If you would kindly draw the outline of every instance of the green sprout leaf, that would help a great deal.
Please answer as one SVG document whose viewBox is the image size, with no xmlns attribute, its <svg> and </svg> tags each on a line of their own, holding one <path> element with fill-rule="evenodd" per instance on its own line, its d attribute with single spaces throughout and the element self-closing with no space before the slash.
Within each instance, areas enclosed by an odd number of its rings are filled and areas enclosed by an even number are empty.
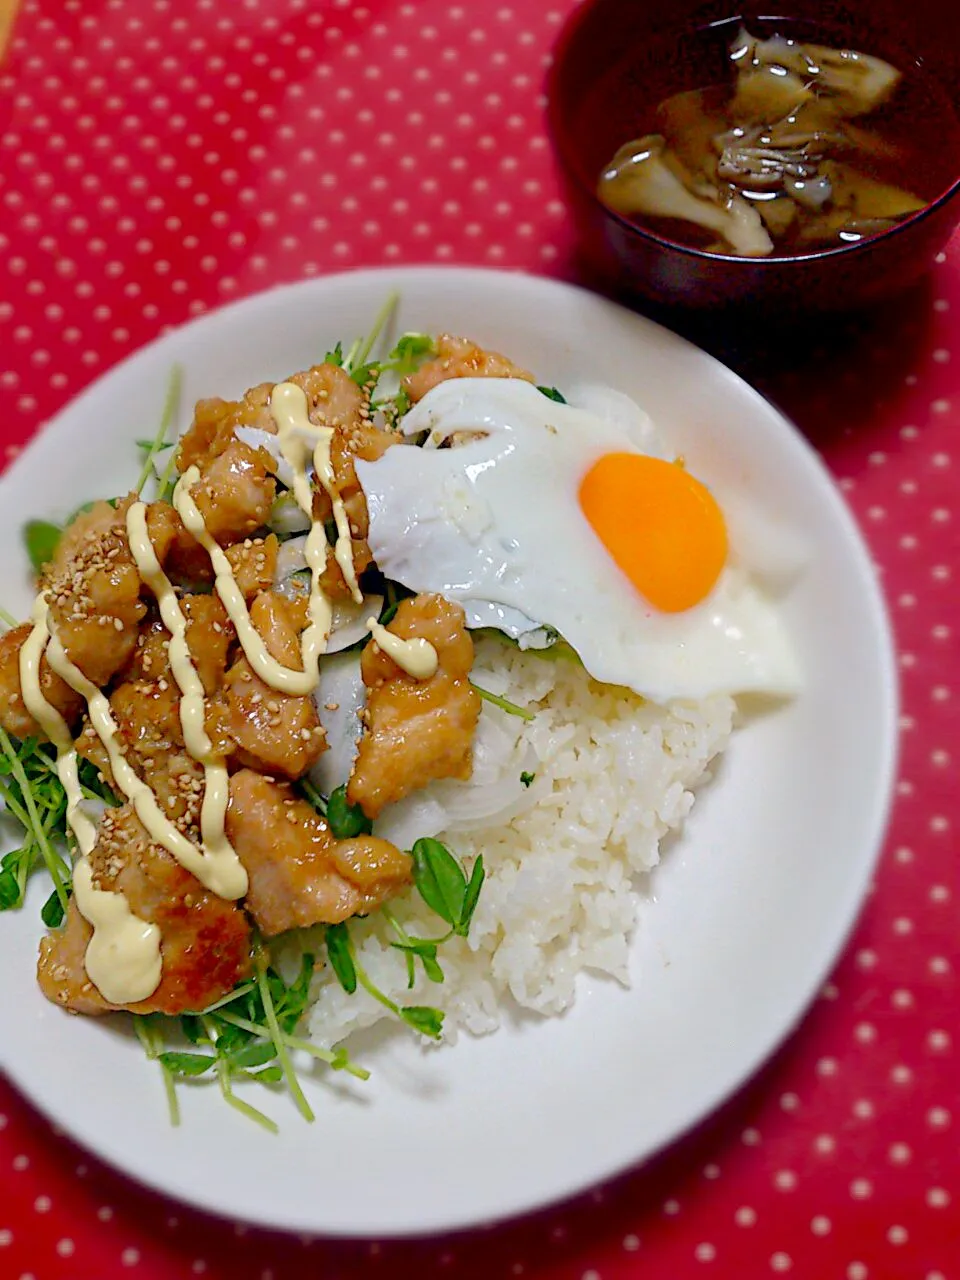
<svg viewBox="0 0 960 1280">
<path fill-rule="evenodd" d="M 55 890 L 48 897 L 41 910 L 41 917 L 45 925 L 50 928 L 58 928 L 64 920 L 65 911 L 58 894 Z"/>
<path fill-rule="evenodd" d="M 358 978 L 347 926 L 343 924 L 327 925 L 325 932 L 325 937 L 329 962 L 342 988 L 349 994 L 353 994 L 357 988 Z"/>
<path fill-rule="evenodd" d="M 399 1015 L 403 1021 L 421 1034 L 433 1039 L 440 1039 L 444 1018 L 443 1012 L 432 1007 L 418 1006 L 399 1007 Z"/>
<path fill-rule="evenodd" d="M 425 837 L 416 841 L 411 851 L 415 886 L 426 904 L 454 929 L 461 918 L 467 887 L 466 878 L 458 862 L 441 842 L 432 838 Z"/>
<path fill-rule="evenodd" d="M 271 1065 L 257 1071 L 252 1074 L 245 1072 L 250 1078 L 264 1084 L 269 1083 L 280 1083 L 283 1079 L 283 1071 L 281 1067 L 277 1065 Z"/>
<path fill-rule="evenodd" d="M 26 551 L 32 567 L 37 574 L 53 559 L 63 531 L 60 526 L 45 520 L 34 519 L 27 522 L 23 529 L 23 538 Z"/>
<path fill-rule="evenodd" d="M 485 877 L 485 871 L 482 855 L 479 855 L 474 864 L 469 882 L 465 893 L 459 921 L 454 926 L 454 932 L 466 938 L 470 927 Z"/>
<path fill-rule="evenodd" d="M 412 851 L 414 883 L 423 900 L 451 927 L 449 932 L 466 938 L 474 914 L 485 877 L 482 855 L 476 859 L 469 882 L 459 862 L 442 843 L 432 838 L 422 838 L 414 844 Z M 420 945 L 433 946 L 433 960 L 436 956 L 435 946 L 446 940 L 449 934 L 437 939 L 412 939 L 404 934 L 399 943 L 392 944 L 402 950 L 421 955 Z"/>
<path fill-rule="evenodd" d="M 393 942 L 389 945 L 404 953 L 411 962 L 414 956 L 420 959 L 428 979 L 436 983 L 443 983 L 444 979 L 443 971 L 437 959 L 437 949 L 439 944 L 446 939 L 428 940 L 408 937 L 404 940 Z M 413 987 L 412 964 L 408 969 L 408 987 Z"/>
<path fill-rule="evenodd" d="M 187 1077 L 193 1077 L 203 1074 L 212 1068 L 216 1062 L 216 1057 L 212 1055 L 169 1051 L 158 1054 L 158 1062 L 169 1071 L 177 1075 Z"/>
<path fill-rule="evenodd" d="M 434 354 L 435 348 L 433 338 L 427 334 L 415 332 L 407 332 L 402 335 L 384 363 L 384 369 L 393 371 L 402 377 L 416 370 L 423 362 Z"/>
<path fill-rule="evenodd" d="M 512 715 L 527 721 L 535 720 L 535 712 L 521 707 L 499 695 L 494 694 L 478 685 L 472 679 L 469 683 L 482 700 L 496 706 L 508 714 Z"/>
<path fill-rule="evenodd" d="M 276 1046 L 272 1043 L 252 1043 L 230 1055 L 231 1065 L 237 1069 L 250 1069 L 264 1066 L 274 1060 L 277 1055 Z"/>
<path fill-rule="evenodd" d="M 327 803 L 326 817 L 332 834 L 337 839 L 350 839 L 363 834 L 370 834 L 373 826 L 359 805 L 351 805 L 347 799 L 347 785 L 341 785 L 332 791 Z"/>
<path fill-rule="evenodd" d="M 544 396 L 553 401 L 562 404 L 568 403 L 565 398 L 557 388 L 539 385 L 537 388 Z"/>
<path fill-rule="evenodd" d="M 19 906 L 22 900 L 22 891 L 16 875 L 13 870 L 6 868 L 0 873 L 0 910 L 6 910 Z"/>
<path fill-rule="evenodd" d="M 520 777 L 520 781 L 524 788 L 529 788 L 532 784 L 536 777 L 535 773 L 527 771 L 522 771 Z"/>
</svg>

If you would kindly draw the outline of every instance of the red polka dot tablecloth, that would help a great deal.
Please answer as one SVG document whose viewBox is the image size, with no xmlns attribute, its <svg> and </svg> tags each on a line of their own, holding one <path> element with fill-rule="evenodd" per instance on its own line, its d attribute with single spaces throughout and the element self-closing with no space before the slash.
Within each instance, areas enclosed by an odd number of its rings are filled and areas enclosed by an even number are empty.
<svg viewBox="0 0 960 1280">
<path fill-rule="evenodd" d="M 957 1038 L 960 931 L 954 868 L 957 843 L 953 777 L 960 754 L 960 686 L 955 681 L 959 612 L 953 579 L 960 552 L 955 446 L 960 424 L 960 239 L 910 297 L 809 339 L 767 340 L 763 350 L 709 330 L 703 338 L 784 407 L 819 446 L 858 516 L 882 570 L 898 639 L 903 682 L 902 765 L 892 826 L 862 918 L 838 967 L 795 1035 L 749 1086 L 703 1126 L 645 1168 L 536 1216 L 480 1232 L 429 1241 L 335 1242 L 285 1237 L 206 1217 L 134 1186 L 72 1145 L 0 1080 L 0 1276 L 5 1280 L 161 1280 L 202 1275 L 240 1280 L 297 1280 L 302 1277 L 594 1280 L 792 1277 L 840 1280 L 956 1280 L 960 1275 L 960 1177 Z M 577 278 L 573 238 L 555 180 L 542 122 L 542 75 L 565 8 L 527 0 L 507 5 L 388 0 L 27 0 L 19 14 L 0 74 L 0 421 L 9 458 L 60 405 L 127 353 L 192 316 L 275 283 L 354 266 L 419 262 L 486 264 Z"/>
</svg>

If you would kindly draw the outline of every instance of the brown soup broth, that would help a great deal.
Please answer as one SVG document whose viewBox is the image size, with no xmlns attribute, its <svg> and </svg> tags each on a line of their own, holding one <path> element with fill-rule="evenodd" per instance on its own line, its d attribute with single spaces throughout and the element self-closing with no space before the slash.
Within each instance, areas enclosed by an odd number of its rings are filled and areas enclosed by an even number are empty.
<svg viewBox="0 0 960 1280">
<path fill-rule="evenodd" d="M 858 25 L 856 31 L 824 23 L 752 16 L 734 18 L 696 29 L 683 39 L 654 37 L 645 48 L 628 50 L 621 62 L 594 83 L 582 101 L 578 122 L 580 154 L 588 156 L 593 172 L 583 176 L 592 183 L 621 144 L 645 135 L 661 133 L 675 146 L 658 107 L 676 94 L 692 90 L 704 90 L 703 101 L 721 112 L 733 93 L 737 74 L 728 51 L 742 25 L 761 40 L 774 36 L 841 49 L 850 48 L 890 61 L 903 75 L 889 100 L 855 121 L 890 145 L 886 158 L 859 150 L 848 152 L 843 158 L 870 178 L 907 189 L 926 202 L 932 202 L 955 181 L 960 162 L 960 119 L 944 89 L 900 44 Z M 674 242 L 702 249 L 715 244 L 717 238 L 696 225 L 678 219 L 622 214 L 628 220 Z M 788 233 L 774 243 L 775 257 L 817 252 L 836 245 L 804 244 Z"/>
</svg>

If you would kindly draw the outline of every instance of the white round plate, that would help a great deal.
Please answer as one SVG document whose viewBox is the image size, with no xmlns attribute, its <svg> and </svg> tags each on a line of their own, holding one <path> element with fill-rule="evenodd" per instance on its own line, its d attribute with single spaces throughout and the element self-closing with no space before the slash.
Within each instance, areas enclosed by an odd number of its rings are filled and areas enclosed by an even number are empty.
<svg viewBox="0 0 960 1280">
<path fill-rule="evenodd" d="M 181 1088 L 183 1124 L 170 1127 L 161 1081 L 121 1019 L 68 1018 L 42 998 L 33 977 L 44 887 L 38 885 L 24 910 L 0 916 L 0 1062 L 22 1091 L 78 1141 L 136 1179 L 205 1209 L 240 1219 L 304 1232 L 365 1236 L 435 1232 L 498 1219 L 559 1199 L 641 1161 L 712 1110 L 758 1067 L 795 1024 L 833 963 L 861 904 L 884 831 L 895 763 L 896 690 L 890 633 L 873 568 L 854 523 L 815 453 L 775 409 L 718 362 L 656 325 L 585 291 L 543 279 L 475 270 L 413 268 L 367 271 L 314 280 L 253 297 L 178 329 L 125 361 L 69 405 L 0 480 L 0 546 L 18 547 L 22 523 L 32 515 L 62 517 L 84 500 L 128 490 L 138 468 L 133 439 L 152 433 L 174 362 L 184 367 L 184 406 L 205 395 L 231 395 L 317 362 L 339 337 L 347 343 L 367 330 L 391 289 L 402 295 L 397 329 L 465 333 L 533 370 L 545 385 L 599 380 L 633 396 L 720 497 L 740 489 L 807 547 L 807 568 L 782 606 L 806 674 L 804 691 L 791 705 L 752 718 L 733 740 L 715 783 L 705 789 L 644 899 L 632 954 L 632 989 L 586 980 L 570 1015 L 553 1020 L 513 1019 L 491 1037 L 424 1051 L 409 1037 L 388 1037 L 363 1056 L 374 1075 L 363 1087 L 330 1074 L 307 1083 L 317 1123 L 304 1124 L 287 1097 L 257 1096 L 281 1124 L 279 1137 L 262 1131 L 225 1106 L 214 1088 Z M 24 617 L 31 597 L 25 561 L 9 553 L 0 565 L 0 603 Z"/>
</svg>

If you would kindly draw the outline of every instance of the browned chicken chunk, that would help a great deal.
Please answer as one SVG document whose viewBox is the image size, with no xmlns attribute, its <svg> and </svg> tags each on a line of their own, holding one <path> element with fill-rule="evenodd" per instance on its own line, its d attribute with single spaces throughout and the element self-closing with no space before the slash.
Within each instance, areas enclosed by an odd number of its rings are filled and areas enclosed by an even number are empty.
<svg viewBox="0 0 960 1280">
<path fill-rule="evenodd" d="M 359 912 L 368 912 L 406 886 L 411 880 L 411 858 L 386 841 L 370 835 L 342 841 L 334 840 L 324 819 L 288 785 L 276 783 L 251 770 L 242 770 L 232 777 L 226 831 L 249 875 L 249 889 L 245 904 L 263 935 L 273 936 L 289 929 L 323 923 L 338 923 Z"/>
<path fill-rule="evenodd" d="M 180 604 L 187 621 L 186 638 L 193 662 L 208 695 L 214 693 L 222 683 L 227 665 L 229 651 L 235 639 L 235 630 L 218 595 L 204 594 L 182 594 Z M 173 681 L 169 658 L 168 643 L 171 635 L 157 615 L 147 618 L 141 628 L 136 647 L 123 673 L 124 680 L 140 680 L 155 682 L 162 679 Z"/>
<path fill-rule="evenodd" d="M 34 736 L 45 740 L 46 736 L 27 710 L 22 695 L 19 671 L 19 655 L 23 644 L 33 630 L 31 624 L 27 623 L 10 630 L 0 637 L 0 723 L 7 732 L 20 739 Z M 58 711 L 71 728 L 75 727 L 84 709 L 85 701 L 51 670 L 44 657 L 40 669 L 40 684 L 43 695 Z"/>
<path fill-rule="evenodd" d="M 241 425 L 276 433 L 276 423 L 268 406 L 274 383 L 262 383 L 248 390 L 240 401 L 227 401 L 220 398 L 209 398 L 197 402 L 191 426 L 181 439 L 178 450 L 177 467 L 181 475 L 192 465 L 198 465 L 203 472 L 211 461 L 223 453 L 235 438 L 235 428 Z"/>
<path fill-rule="evenodd" d="M 235 438 L 225 450 L 210 462 L 190 491 L 210 535 L 224 547 L 247 538 L 267 522 L 276 492 L 276 483 L 269 470 L 270 456 L 264 450 L 252 448 Z"/>
<path fill-rule="evenodd" d="M 141 584 L 126 535 L 125 514 L 136 496 L 132 495 L 113 508 L 106 502 L 97 502 L 66 529 L 44 579 L 53 625 L 67 655 L 96 686 L 104 686 L 127 661 L 137 642 L 137 626 L 147 610 L 140 598 Z"/>
<path fill-rule="evenodd" d="M 279 545 L 276 535 L 271 533 L 265 538 L 246 539 L 228 548 L 225 553 L 233 571 L 237 586 L 248 603 L 261 592 L 267 590 L 273 585 Z"/>
<path fill-rule="evenodd" d="M 157 501 L 147 505 L 147 531 L 158 561 L 163 565 L 176 543 L 185 537 L 190 538 L 176 510 L 169 503 Z"/>
<path fill-rule="evenodd" d="M 354 563 L 358 574 L 373 561 L 366 540 L 368 521 L 365 499 L 355 474 L 354 459 L 376 460 L 397 438 L 396 434 L 378 429 L 370 419 L 369 394 L 355 383 L 350 375 L 337 365 L 325 363 L 294 374 L 288 380 L 304 390 L 311 422 L 332 427 L 331 461 L 336 487 L 345 507 L 354 540 Z M 177 461 L 181 472 L 194 464 L 200 466 L 207 482 L 225 467 L 224 458 L 239 444 L 234 435 L 235 427 L 248 426 L 274 434 L 277 426 L 269 407 L 273 384 L 265 383 L 250 389 L 240 401 L 207 400 L 197 403 L 193 424 L 181 442 Z M 335 562 L 331 560 L 323 585 L 328 594 L 342 596 L 350 593 Z M 317 519 L 328 520 L 332 514 L 330 500 L 324 489 L 315 487 L 314 513 Z M 198 496 L 198 504 L 214 536 L 226 546 L 218 527 Z M 275 471 L 276 463 L 268 459 L 265 451 L 248 451 L 258 453 L 266 469 Z M 175 563 L 183 552 L 174 552 Z"/>
<path fill-rule="evenodd" d="M 201 1010 L 231 991 L 251 970 L 250 924 L 240 906 L 210 893 L 166 851 L 151 842 L 129 804 L 103 815 L 91 859 L 96 887 L 124 893 L 135 915 L 160 927 L 163 970 L 160 985 L 148 999 L 123 1007 L 137 1013 L 158 1012 L 172 1015 Z M 64 926 L 41 941 L 38 968 L 39 985 L 47 999 L 75 1013 L 102 1014 L 117 1006 L 108 1004 L 86 975 L 84 956 L 92 931 L 71 899 Z"/>
<path fill-rule="evenodd" d="M 187 530 L 176 510 L 170 506 L 168 515 L 164 515 L 161 529 L 162 537 L 159 541 L 154 537 L 154 532 L 148 515 L 148 527 L 158 559 L 167 575 L 175 585 L 190 590 L 211 584 L 214 576 L 208 553 Z"/>
<path fill-rule="evenodd" d="M 117 744 L 134 772 L 152 788 L 165 815 L 187 835 L 198 822 L 204 787 L 203 768 L 184 748 L 179 714 L 179 692 L 170 676 L 162 676 L 155 681 L 133 680 L 119 686 L 110 697 L 111 710 L 118 727 Z M 103 779 L 118 795 L 122 794 L 110 769 L 109 754 L 88 721 L 76 743 L 78 752 L 96 766 Z"/>
<path fill-rule="evenodd" d="M 228 750 L 235 762 L 293 779 L 300 778 L 316 761 L 327 745 L 312 696 L 287 695 L 276 691 L 258 677 L 245 656 L 240 656 L 227 673 L 215 716 L 221 732 L 234 744 Z M 270 655 L 289 669 L 302 671 L 300 640 L 304 614 L 303 602 L 293 601 L 272 590 L 258 595 L 251 609 L 251 621 L 262 637 Z"/>
<path fill-rule="evenodd" d="M 226 450 L 234 439 L 236 427 L 249 427 L 276 434 L 276 423 L 270 408 L 270 399 L 275 384 L 266 382 L 249 389 L 240 401 L 227 401 L 217 398 L 202 400 L 196 404 L 193 423 L 180 442 L 177 461 L 178 470 L 182 473 L 191 465 L 197 465 L 203 470 Z M 287 379 L 303 389 L 312 410 L 322 405 L 322 416 L 311 412 L 312 420 L 334 426 L 339 421 L 347 422 L 353 416 L 363 398 L 362 393 L 347 373 L 335 365 L 325 363 L 294 374 Z"/>
<path fill-rule="evenodd" d="M 388 630 L 403 639 L 424 638 L 436 648 L 439 665 L 433 677 L 421 681 L 407 674 L 372 641 L 363 651 L 360 668 L 367 691 L 365 726 L 347 793 L 350 803 L 359 804 L 370 819 L 376 818 L 385 807 L 436 778 L 469 779 L 472 768 L 472 743 L 482 703 L 468 680 L 473 661 L 473 643 L 466 629 L 463 608 L 436 595 L 424 594 L 402 601 Z"/>
<path fill-rule="evenodd" d="M 355 459 L 375 461 L 399 438 L 394 432 L 381 430 L 371 421 L 368 394 L 342 369 L 334 365 L 324 364 L 294 378 L 302 386 L 310 402 L 310 420 L 333 428 L 330 453 L 334 484 L 344 506 L 351 530 L 355 573 L 360 574 L 373 562 L 367 541 L 368 515 L 365 498 L 356 475 Z M 350 592 L 332 555 L 322 581 L 324 589 L 331 596 L 346 596 Z M 332 517 L 331 501 L 325 490 L 318 486 L 314 492 L 314 518 L 326 521 Z"/>
<path fill-rule="evenodd" d="M 436 340 L 436 356 L 402 380 L 402 388 L 414 404 L 434 387 L 444 381 L 457 378 L 477 378 L 481 377 L 514 378 L 534 382 L 533 376 L 502 355 L 484 350 L 469 339 L 443 334 Z"/>
</svg>

